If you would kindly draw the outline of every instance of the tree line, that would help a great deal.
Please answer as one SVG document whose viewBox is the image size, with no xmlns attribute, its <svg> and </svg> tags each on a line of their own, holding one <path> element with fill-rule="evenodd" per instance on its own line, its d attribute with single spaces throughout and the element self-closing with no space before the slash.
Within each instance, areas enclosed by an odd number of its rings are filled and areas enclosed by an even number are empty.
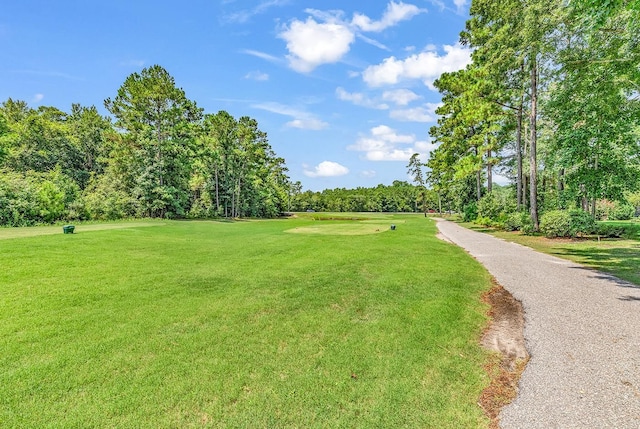
<svg viewBox="0 0 640 429">
<path fill-rule="evenodd" d="M 73 104 L 69 113 L 54 107 L 30 108 L 26 102 L 9 99 L 0 105 L 0 226 L 15 226 L 88 219 L 116 219 L 128 217 L 148 217 L 171 218 L 194 217 L 274 217 L 288 208 L 292 186 L 284 160 L 276 155 L 269 144 L 266 133 L 260 130 L 256 121 L 246 116 L 237 119 L 224 111 L 207 115 L 176 86 L 173 77 L 161 66 L 155 65 L 128 76 L 113 98 L 105 99 L 104 106 L 113 118 L 102 116 L 94 106 L 88 107 Z"/>
<path fill-rule="evenodd" d="M 477 209 L 493 204 L 480 204 L 484 198 L 494 202 L 504 197 L 493 195 L 493 176 L 497 172 L 511 179 L 514 184 L 510 200 L 504 205 L 511 211 L 528 213 L 532 230 L 538 230 L 542 213 L 558 210 L 582 210 L 595 218 L 606 205 L 628 206 L 635 201 L 637 207 L 640 172 L 640 6 L 639 0 L 589 1 L 535 0 L 473 0 L 469 19 L 461 36 L 461 43 L 472 49 L 471 64 L 462 70 L 443 74 L 434 84 L 442 96 L 438 122 L 429 132 L 437 146 L 427 162 L 427 181 L 440 197 L 460 211 L 471 215 L 486 216 Z"/>
<path fill-rule="evenodd" d="M 328 189 L 318 192 L 309 191 L 301 192 L 294 192 L 292 195 L 291 210 L 300 212 L 309 210 L 318 211 L 345 212 L 421 212 L 426 209 L 434 212 L 438 206 L 436 192 L 429 190 L 425 193 L 422 189 L 407 182 L 396 180 L 389 186 L 381 184 L 370 188 L 360 187 L 353 189 L 338 188 L 334 189 Z"/>
</svg>

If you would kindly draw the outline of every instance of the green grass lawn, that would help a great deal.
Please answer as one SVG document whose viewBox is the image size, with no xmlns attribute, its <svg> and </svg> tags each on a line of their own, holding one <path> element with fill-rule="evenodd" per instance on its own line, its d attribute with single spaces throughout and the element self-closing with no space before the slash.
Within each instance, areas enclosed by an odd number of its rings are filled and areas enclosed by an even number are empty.
<svg viewBox="0 0 640 429">
<path fill-rule="evenodd" d="M 489 356 L 477 344 L 487 317 L 479 296 L 491 286 L 488 274 L 461 249 L 435 239 L 435 224 L 419 215 L 397 215 L 360 221 L 297 219 L 237 222 L 167 221 L 153 227 L 140 225 L 100 230 L 76 227 L 76 233 L 22 237 L 13 230 L 0 230 L 0 235 L 14 233 L 0 243 L 0 428 L 117 428 L 205 427 L 394 428 L 398 427 L 469 428 L 489 426 L 476 401 L 488 381 L 482 368 Z M 346 225 L 359 231 L 351 235 Z"/>
</svg>

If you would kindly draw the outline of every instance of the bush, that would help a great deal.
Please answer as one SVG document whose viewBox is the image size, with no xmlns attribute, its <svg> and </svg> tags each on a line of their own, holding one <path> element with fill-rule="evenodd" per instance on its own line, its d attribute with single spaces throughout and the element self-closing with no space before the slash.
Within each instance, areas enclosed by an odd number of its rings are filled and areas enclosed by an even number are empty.
<svg viewBox="0 0 640 429">
<path fill-rule="evenodd" d="M 477 204 L 477 208 L 478 216 L 482 218 L 497 219 L 502 211 L 502 207 L 499 203 L 493 192 L 485 195 L 479 200 Z"/>
<path fill-rule="evenodd" d="M 473 222 L 478 216 L 478 211 L 476 202 L 473 202 L 468 204 L 463 207 L 463 221 L 466 222 Z"/>
<path fill-rule="evenodd" d="M 579 209 L 569 210 L 569 212 L 571 219 L 571 236 L 574 237 L 580 235 L 591 234 L 595 231 L 596 225 L 594 218 L 588 213 Z"/>
<path fill-rule="evenodd" d="M 596 227 L 595 233 L 600 237 L 611 238 L 622 238 L 629 239 L 634 238 L 638 233 L 638 229 L 636 226 L 627 224 L 622 224 L 599 223 Z"/>
<path fill-rule="evenodd" d="M 91 219 L 106 220 L 112 220 L 124 218 L 132 216 L 135 212 L 136 208 L 136 201 L 122 189 L 119 189 L 120 184 L 116 180 L 111 178 L 107 175 L 103 175 L 97 180 L 92 180 L 85 190 L 84 197 L 84 209 Z"/>
<path fill-rule="evenodd" d="M 568 211 L 561 210 L 553 210 L 542 214 L 540 222 L 540 231 L 550 238 L 561 237 L 569 237 L 571 233 L 571 217 Z"/>
<path fill-rule="evenodd" d="M 610 213 L 608 219 L 613 220 L 628 220 L 632 219 L 635 215 L 636 209 L 633 205 L 627 204 L 616 204 L 616 206 Z"/>
<path fill-rule="evenodd" d="M 481 217 L 481 216 L 477 218 L 474 221 L 475 224 L 488 227 L 493 227 L 495 223 L 490 218 L 486 217 Z"/>
<path fill-rule="evenodd" d="M 580 209 L 568 211 L 564 210 L 558 210 L 550 211 L 542 215 L 540 223 L 540 229 L 548 238 L 563 237 L 575 237 L 579 235 L 594 233 L 595 225 L 595 220 L 587 213 Z"/>
<path fill-rule="evenodd" d="M 508 231 L 522 231 L 526 226 L 530 225 L 532 231 L 533 227 L 531 219 L 529 214 L 525 212 L 516 212 L 508 214 L 504 222 L 504 229 Z"/>
</svg>

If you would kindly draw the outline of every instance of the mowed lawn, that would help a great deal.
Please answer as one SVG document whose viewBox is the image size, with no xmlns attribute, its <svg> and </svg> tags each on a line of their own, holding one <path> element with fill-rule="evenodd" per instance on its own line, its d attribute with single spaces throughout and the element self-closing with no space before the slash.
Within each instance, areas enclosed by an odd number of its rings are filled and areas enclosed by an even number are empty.
<svg viewBox="0 0 640 429">
<path fill-rule="evenodd" d="M 488 274 L 462 250 L 435 239 L 435 223 L 418 215 L 396 215 L 356 221 L 299 219 L 228 222 L 200 221 L 167 221 L 152 227 L 136 226 L 84 231 L 80 225 L 72 235 L 48 235 L 0 239 L 0 428 L 186 428 L 190 427 L 305 428 L 397 428 L 402 427 L 465 428 L 488 427 L 488 422 L 476 402 L 488 380 L 483 368 L 488 356 L 477 343 L 487 318 L 479 296 L 491 286 Z"/>
</svg>

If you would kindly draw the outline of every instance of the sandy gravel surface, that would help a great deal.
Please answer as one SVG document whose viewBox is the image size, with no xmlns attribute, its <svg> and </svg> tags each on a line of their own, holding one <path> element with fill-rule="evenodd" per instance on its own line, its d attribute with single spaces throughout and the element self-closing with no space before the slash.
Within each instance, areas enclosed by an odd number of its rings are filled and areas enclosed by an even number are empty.
<svg viewBox="0 0 640 429">
<path fill-rule="evenodd" d="M 640 287 L 631 284 L 565 260 L 539 253 L 520 245 L 503 241 L 488 235 L 468 230 L 448 221 L 438 221 L 438 228 L 445 237 L 465 249 L 485 266 L 501 285 L 523 304 L 525 315 L 525 340 L 531 359 L 521 379 L 519 394 L 516 400 L 502 411 L 500 427 L 505 428 L 640 428 Z"/>
</svg>

